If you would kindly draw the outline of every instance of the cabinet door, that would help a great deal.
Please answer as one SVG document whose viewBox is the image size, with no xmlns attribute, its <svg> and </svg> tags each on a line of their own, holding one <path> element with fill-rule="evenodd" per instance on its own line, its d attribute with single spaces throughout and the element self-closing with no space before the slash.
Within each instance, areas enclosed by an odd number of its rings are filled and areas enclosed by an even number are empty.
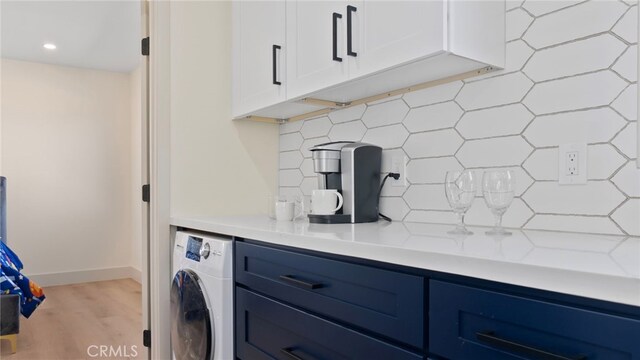
<svg viewBox="0 0 640 360">
<path fill-rule="evenodd" d="M 284 1 L 234 1 L 233 8 L 233 115 L 238 116 L 286 100 L 285 55 L 287 50 L 285 44 L 286 11 Z"/>
<path fill-rule="evenodd" d="M 348 77 L 345 55 L 346 9 L 346 1 L 306 1 L 288 0 L 286 4 L 287 30 L 287 60 L 288 98 L 291 99 L 345 81 Z"/>
<path fill-rule="evenodd" d="M 409 62 L 425 56 L 439 53 L 446 48 L 444 31 L 446 14 L 443 1 L 394 1 L 364 0 L 349 2 L 350 8 L 345 18 L 351 18 L 352 37 L 352 55 L 348 56 L 350 79 Z"/>
</svg>

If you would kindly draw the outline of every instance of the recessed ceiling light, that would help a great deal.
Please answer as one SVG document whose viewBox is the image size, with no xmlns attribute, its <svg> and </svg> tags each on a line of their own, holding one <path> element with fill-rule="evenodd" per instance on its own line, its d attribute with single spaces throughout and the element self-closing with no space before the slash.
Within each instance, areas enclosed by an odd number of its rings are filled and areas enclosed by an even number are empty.
<svg viewBox="0 0 640 360">
<path fill-rule="evenodd" d="M 42 46 L 46 49 L 49 50 L 54 50 L 58 47 L 55 44 L 51 43 L 46 43 Z"/>
</svg>

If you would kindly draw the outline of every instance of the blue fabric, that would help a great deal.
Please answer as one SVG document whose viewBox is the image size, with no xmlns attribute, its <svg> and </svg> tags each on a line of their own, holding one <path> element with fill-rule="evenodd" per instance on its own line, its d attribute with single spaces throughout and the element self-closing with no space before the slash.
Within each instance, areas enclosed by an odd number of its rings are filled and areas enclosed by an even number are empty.
<svg viewBox="0 0 640 360">
<path fill-rule="evenodd" d="M 27 319 L 39 305 L 46 299 L 42 289 L 36 284 L 20 273 L 23 268 L 23 264 L 15 253 L 4 243 L 0 241 L 0 293 L 5 294 L 18 294 L 21 299 L 21 312 Z"/>
</svg>

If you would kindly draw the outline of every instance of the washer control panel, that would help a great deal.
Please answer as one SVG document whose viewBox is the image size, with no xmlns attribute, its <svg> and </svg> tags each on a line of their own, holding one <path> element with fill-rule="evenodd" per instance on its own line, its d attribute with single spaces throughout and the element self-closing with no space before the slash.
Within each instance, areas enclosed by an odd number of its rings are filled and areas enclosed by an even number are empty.
<svg viewBox="0 0 640 360">
<path fill-rule="evenodd" d="M 202 238 L 197 237 L 193 236 L 189 236 L 187 241 L 186 258 L 190 259 L 194 261 L 199 262 L 202 255 L 205 255 L 201 251 L 203 242 Z M 206 259 L 209 255 L 207 250 L 207 254 L 203 257 Z"/>
</svg>

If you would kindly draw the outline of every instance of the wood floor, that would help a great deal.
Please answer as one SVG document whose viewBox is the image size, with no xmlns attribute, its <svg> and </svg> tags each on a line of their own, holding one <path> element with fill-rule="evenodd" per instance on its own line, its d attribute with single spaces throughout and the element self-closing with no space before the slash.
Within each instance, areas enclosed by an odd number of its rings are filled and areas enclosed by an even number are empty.
<svg viewBox="0 0 640 360">
<path fill-rule="evenodd" d="M 9 342 L 3 340 L 0 346 L 0 360 L 50 360 L 97 359 L 142 359 L 147 357 L 142 342 L 141 285 L 130 279 L 117 280 L 50 287 L 44 288 L 46 300 L 29 319 L 21 318 L 17 353 L 11 355 Z M 104 345 L 105 352 L 100 355 L 100 345 Z M 111 353 L 107 352 L 109 347 L 113 349 Z"/>
</svg>

